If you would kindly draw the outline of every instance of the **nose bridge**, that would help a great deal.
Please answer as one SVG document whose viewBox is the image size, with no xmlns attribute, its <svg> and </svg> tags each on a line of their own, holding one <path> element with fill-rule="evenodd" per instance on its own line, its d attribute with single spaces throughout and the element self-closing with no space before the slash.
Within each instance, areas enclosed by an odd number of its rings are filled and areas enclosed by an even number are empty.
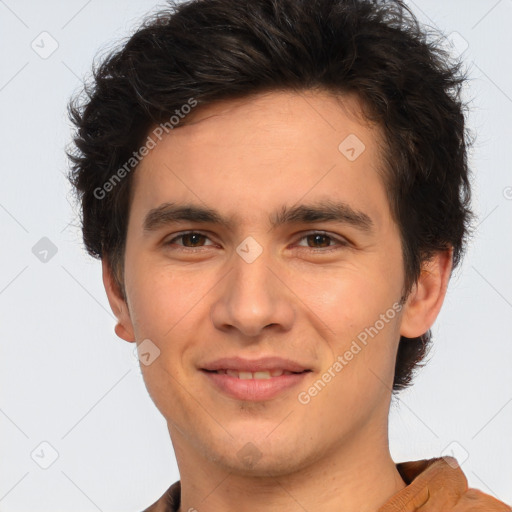
<svg viewBox="0 0 512 512">
<path fill-rule="evenodd" d="M 233 326 L 247 336 L 256 336 L 268 325 L 277 324 L 283 329 L 289 329 L 293 320 L 293 308 L 284 286 L 270 269 L 276 267 L 271 251 L 267 250 L 252 237 L 247 237 L 237 248 L 230 262 L 231 270 L 227 275 L 220 293 L 212 308 L 212 319 L 217 328 L 225 329 L 229 326 Z"/>
<path fill-rule="evenodd" d="M 269 298 L 270 287 L 273 285 L 270 282 L 271 273 L 268 267 L 272 264 L 269 251 L 263 251 L 257 255 L 253 253 L 254 249 L 252 248 L 245 254 L 240 255 L 241 247 L 239 246 L 236 256 L 233 257 L 233 266 L 232 279 L 233 293 L 238 294 L 239 299 L 253 297 L 254 299 Z"/>
</svg>

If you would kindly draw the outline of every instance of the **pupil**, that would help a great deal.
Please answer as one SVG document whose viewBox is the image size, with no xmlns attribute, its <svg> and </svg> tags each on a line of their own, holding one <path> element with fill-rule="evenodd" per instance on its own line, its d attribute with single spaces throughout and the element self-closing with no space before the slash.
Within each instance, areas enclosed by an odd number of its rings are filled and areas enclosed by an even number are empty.
<svg viewBox="0 0 512 512">
<path fill-rule="evenodd" d="M 184 239 L 192 240 L 191 245 L 195 245 L 202 240 L 200 239 L 203 238 L 205 236 L 197 233 L 190 233 L 186 235 L 185 235 Z"/>
<path fill-rule="evenodd" d="M 322 239 L 327 240 L 329 237 L 327 235 L 317 234 L 315 235 L 310 235 L 314 240 L 313 244 L 314 243 L 320 242 L 320 245 L 323 247 L 330 245 L 328 244 L 321 244 L 321 241 Z"/>
</svg>

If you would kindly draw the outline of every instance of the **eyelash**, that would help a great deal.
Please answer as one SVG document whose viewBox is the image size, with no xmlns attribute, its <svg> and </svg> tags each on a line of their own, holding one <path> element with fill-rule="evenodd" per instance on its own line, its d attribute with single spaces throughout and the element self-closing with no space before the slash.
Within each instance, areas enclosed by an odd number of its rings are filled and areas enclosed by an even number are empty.
<svg viewBox="0 0 512 512">
<path fill-rule="evenodd" d="M 335 251 L 350 245 L 346 239 L 336 237 L 324 231 L 312 231 L 302 235 L 298 241 L 301 241 L 310 236 L 317 235 L 323 236 L 339 243 L 338 247 L 329 246 L 325 248 L 319 247 L 309 247 L 299 246 L 303 249 L 308 249 L 314 252 L 321 252 L 323 253 Z M 189 231 L 178 234 L 163 245 L 169 246 L 172 245 L 175 241 L 188 235 L 194 234 L 201 235 L 209 239 L 208 235 L 199 231 Z M 178 246 L 178 250 L 188 252 L 193 251 L 202 250 L 204 246 L 196 247 L 192 247 Z"/>
</svg>

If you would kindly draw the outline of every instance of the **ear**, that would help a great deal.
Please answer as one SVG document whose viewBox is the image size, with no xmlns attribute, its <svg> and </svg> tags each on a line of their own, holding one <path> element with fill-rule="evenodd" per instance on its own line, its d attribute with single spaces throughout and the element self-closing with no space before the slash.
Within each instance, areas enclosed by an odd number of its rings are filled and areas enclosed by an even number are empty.
<svg viewBox="0 0 512 512">
<path fill-rule="evenodd" d="M 442 306 L 446 292 L 452 268 L 453 248 L 435 253 L 431 260 L 423 264 L 420 275 L 417 282 L 413 286 L 411 291 L 404 306 L 400 332 L 401 336 L 409 338 L 419 337 L 428 331 L 433 324 Z"/>
<path fill-rule="evenodd" d="M 113 270 L 107 258 L 105 256 L 102 260 L 102 274 L 103 282 L 110 306 L 117 319 L 117 323 L 115 327 L 115 332 L 117 336 L 129 342 L 135 342 L 134 331 L 130 316 L 129 309 L 117 282 L 114 276 Z"/>
</svg>

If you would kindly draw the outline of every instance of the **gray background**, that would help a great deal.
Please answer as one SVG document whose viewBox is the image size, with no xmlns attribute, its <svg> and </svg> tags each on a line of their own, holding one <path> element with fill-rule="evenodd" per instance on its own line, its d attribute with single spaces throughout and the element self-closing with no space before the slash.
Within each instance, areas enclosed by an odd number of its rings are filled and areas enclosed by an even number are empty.
<svg viewBox="0 0 512 512">
<path fill-rule="evenodd" d="M 48 1 L 0 0 L 0 135 L 1 145 L 0 228 L 3 249 L 0 253 L 0 512 L 137 511 L 153 502 L 179 477 L 165 422 L 148 397 L 131 345 L 115 337 L 114 322 L 102 285 L 100 262 L 87 256 L 81 244 L 81 235 L 65 175 L 67 164 L 64 149 L 71 139 L 65 104 L 89 71 L 92 60 L 134 30 L 141 15 L 155 9 L 155 1 L 71 0 L 64 2 Z M 452 454 L 459 459 L 471 485 L 512 504 L 512 271 L 512 174 L 510 169 L 512 73 L 510 64 L 512 0 L 414 1 L 408 2 L 420 19 L 443 30 L 454 53 L 461 53 L 470 66 L 471 82 L 466 92 L 473 99 L 469 122 L 478 137 L 470 158 L 475 174 L 475 208 L 479 216 L 479 228 L 463 264 L 450 284 L 444 307 L 434 327 L 435 344 L 428 366 L 421 371 L 413 388 L 401 394 L 391 408 L 390 435 L 392 454 L 396 462 Z"/>
</svg>

